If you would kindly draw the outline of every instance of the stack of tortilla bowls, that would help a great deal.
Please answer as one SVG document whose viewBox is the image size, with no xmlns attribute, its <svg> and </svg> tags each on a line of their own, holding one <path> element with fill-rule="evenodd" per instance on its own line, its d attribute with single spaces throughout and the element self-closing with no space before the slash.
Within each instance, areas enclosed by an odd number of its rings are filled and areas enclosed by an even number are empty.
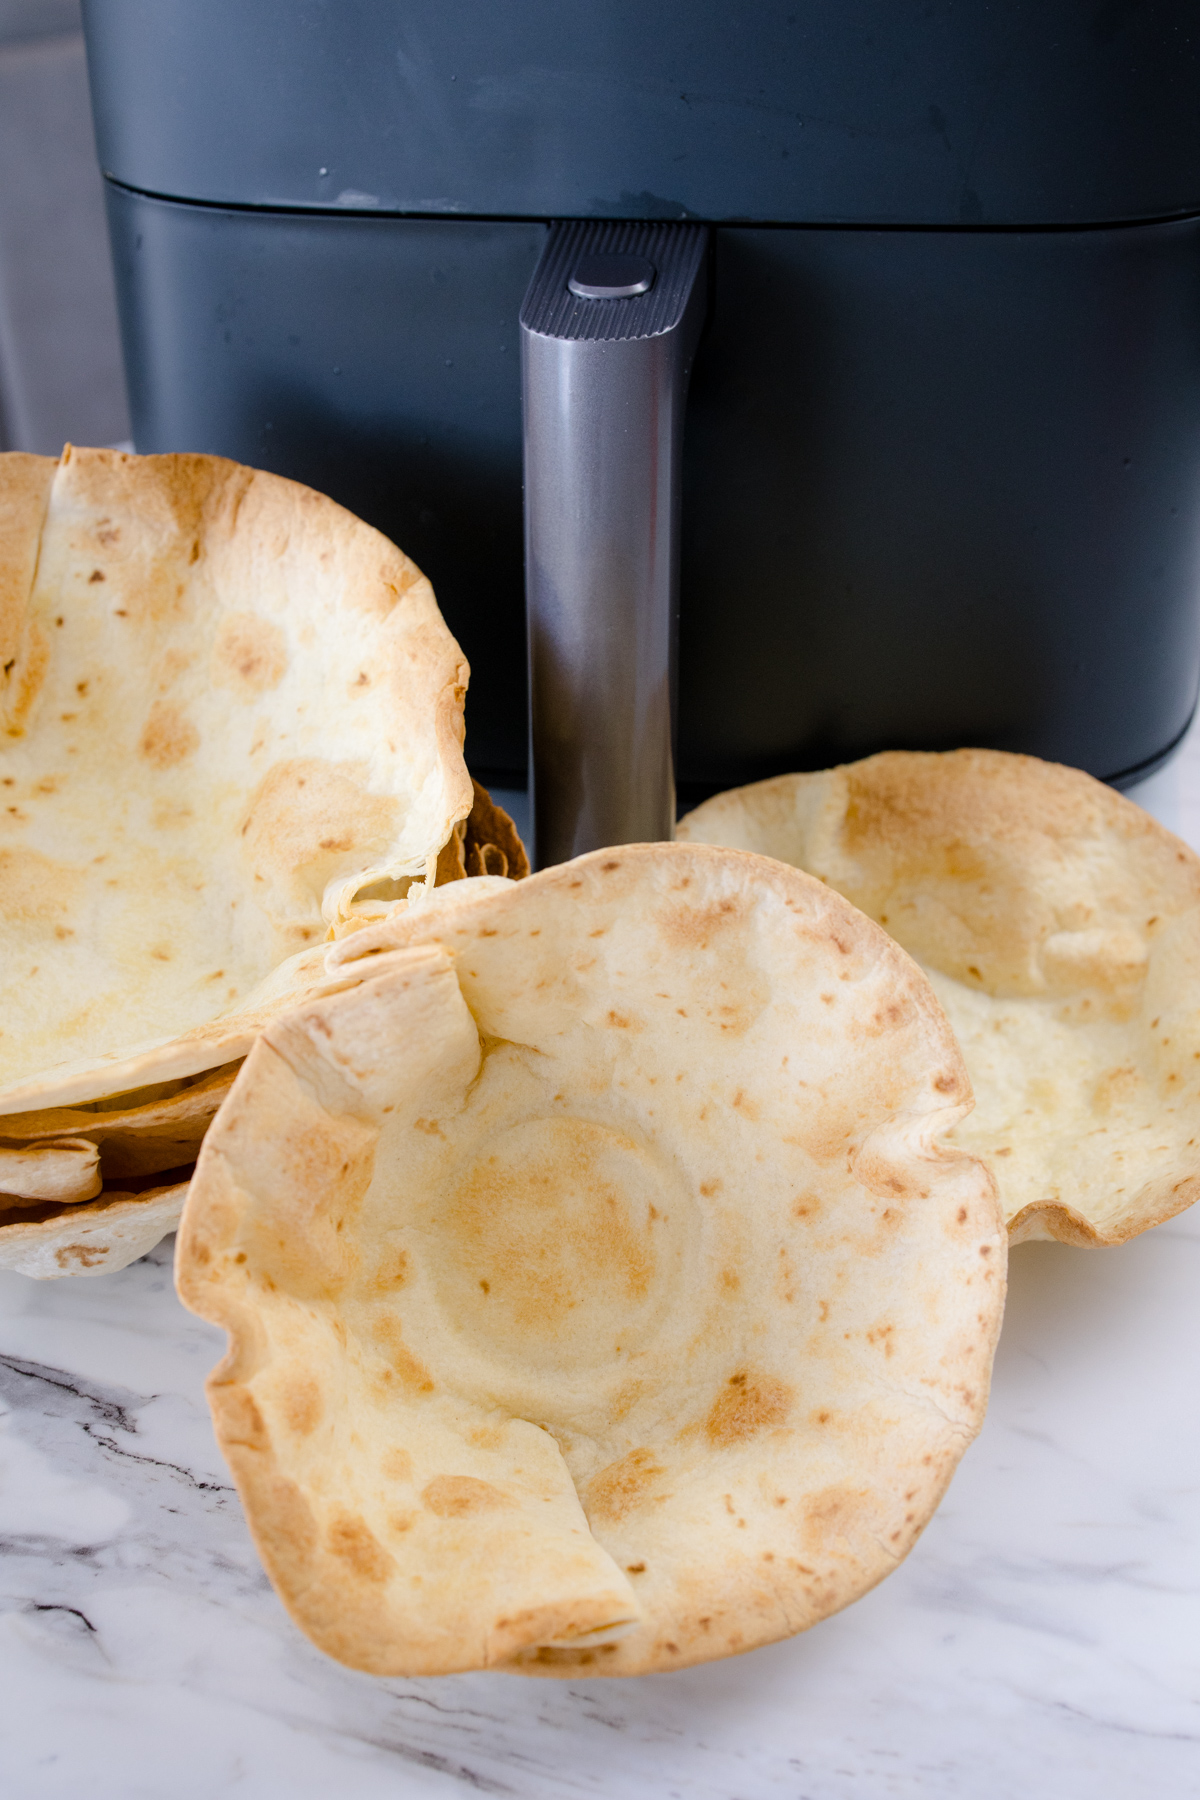
<svg viewBox="0 0 1200 1800">
<path fill-rule="evenodd" d="M 201 1138 L 261 1025 L 290 1001 L 346 983 L 325 970 L 326 940 L 386 912 L 414 884 L 432 883 L 446 841 L 460 855 L 473 791 L 462 757 L 465 662 L 442 620 L 427 581 L 395 547 L 330 501 L 296 484 L 208 456 L 144 457 L 67 448 L 61 460 L 12 454 L 0 458 L 0 926 L 5 985 L 0 1027 L 0 1265 L 43 1277 L 121 1267 L 174 1227 Z"/>
</svg>

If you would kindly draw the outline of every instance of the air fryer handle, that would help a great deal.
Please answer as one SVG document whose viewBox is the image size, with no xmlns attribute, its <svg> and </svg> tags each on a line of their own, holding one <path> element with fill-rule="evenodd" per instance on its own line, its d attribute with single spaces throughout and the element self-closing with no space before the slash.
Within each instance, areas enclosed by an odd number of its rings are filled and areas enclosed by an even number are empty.
<svg viewBox="0 0 1200 1800">
<path fill-rule="evenodd" d="M 554 226 L 522 306 L 526 582 L 530 687 L 530 744 L 535 866 L 542 867 L 609 844 L 670 839 L 675 829 L 674 716 L 682 433 L 687 384 L 705 308 L 706 229 L 689 225 L 569 223 Z"/>
</svg>

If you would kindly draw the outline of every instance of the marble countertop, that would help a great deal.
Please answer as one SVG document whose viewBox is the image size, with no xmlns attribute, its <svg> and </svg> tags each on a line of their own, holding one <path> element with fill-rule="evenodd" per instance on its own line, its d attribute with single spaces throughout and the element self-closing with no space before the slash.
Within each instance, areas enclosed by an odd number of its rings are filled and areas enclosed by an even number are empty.
<svg viewBox="0 0 1200 1800">
<path fill-rule="evenodd" d="M 171 1289 L 171 1242 L 117 1275 L 39 1283 L 0 1272 L 0 1788 L 8 1800 L 207 1800 L 218 1795 L 265 1797 L 516 1795 L 528 1800 L 617 1795 L 623 1800 L 1011 1800 L 1126 1800 L 1200 1795 L 1200 1208 L 1116 1251 L 1026 1244 L 1011 1259 L 1009 1301 L 987 1421 L 925 1534 L 901 1569 L 858 1604 L 802 1637 L 729 1662 L 637 1681 L 543 1682 L 492 1674 L 407 1682 L 359 1676 L 326 1660 L 292 1628 L 261 1572 L 210 1428 L 201 1383 L 221 1350 L 221 1335 L 183 1312 Z M 1200 736 L 1143 794 L 1154 810 L 1200 846 Z"/>
</svg>

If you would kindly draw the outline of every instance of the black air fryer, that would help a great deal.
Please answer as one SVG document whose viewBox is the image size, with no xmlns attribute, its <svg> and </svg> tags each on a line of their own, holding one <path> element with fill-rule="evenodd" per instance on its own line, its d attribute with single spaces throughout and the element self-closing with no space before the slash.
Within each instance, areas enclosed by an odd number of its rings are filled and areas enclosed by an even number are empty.
<svg viewBox="0 0 1200 1800">
<path fill-rule="evenodd" d="M 643 814 L 622 826 L 596 785 L 668 791 L 674 706 L 681 801 L 781 771 L 825 766 L 889 747 L 991 746 L 1066 761 L 1121 785 L 1152 771 L 1186 731 L 1200 680 L 1200 93 L 1196 0 L 204 0 L 83 0 L 97 133 L 107 188 L 136 448 L 215 451 L 313 484 L 381 528 L 423 566 L 473 666 L 467 754 L 483 780 L 522 785 L 527 753 L 525 566 L 528 548 L 541 861 L 606 837 L 667 835 Z M 522 364 L 529 494 L 523 546 Z M 671 653 L 678 593 L 677 701 Z"/>
</svg>

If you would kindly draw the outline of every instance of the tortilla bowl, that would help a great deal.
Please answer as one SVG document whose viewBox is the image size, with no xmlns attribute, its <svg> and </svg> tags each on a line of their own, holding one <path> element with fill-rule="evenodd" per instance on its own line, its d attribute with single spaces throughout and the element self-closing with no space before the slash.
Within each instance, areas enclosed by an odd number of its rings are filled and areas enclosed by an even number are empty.
<svg viewBox="0 0 1200 1800">
<path fill-rule="evenodd" d="M 959 1040 L 975 1092 L 976 1111 L 954 1129 L 951 1140 L 988 1161 L 996 1175 L 1012 1242 L 1046 1237 L 1080 1245 L 1116 1245 L 1173 1216 L 1200 1197 L 1200 858 L 1136 804 L 1078 770 L 1001 752 L 966 750 L 940 754 L 891 752 L 830 771 L 786 776 L 717 796 L 680 821 L 681 841 L 733 844 L 816 874 L 883 926 L 924 968 Z"/>
<path fill-rule="evenodd" d="M 0 456 L 0 957 L 6 1001 L 0 1031 L 0 1157 L 17 1184 L 2 1195 L 28 1201 L 32 1164 L 86 1200 L 86 1141 L 36 1143 L 20 1120 L 125 1095 L 148 1105 L 155 1092 L 236 1063 L 281 1003 L 322 987 L 324 943 L 339 930 L 386 915 L 413 885 L 433 884 L 439 852 L 473 803 L 462 751 L 466 666 L 422 574 L 384 538 L 328 500 L 296 484 L 209 456 L 144 457 L 68 448 L 60 460 L 14 454 Z"/>
<path fill-rule="evenodd" d="M 250 1053 L 203 1144 L 178 1241 L 176 1279 L 184 1304 L 229 1332 L 229 1354 L 208 1382 L 215 1426 L 269 1575 L 296 1622 L 325 1651 L 356 1668 L 396 1676 L 491 1668 L 551 1676 L 624 1675 L 685 1666 L 794 1634 L 851 1601 L 893 1569 L 916 1539 L 982 1418 L 1004 1291 L 1005 1237 L 985 1167 L 942 1141 L 971 1102 L 958 1048 L 921 972 L 877 927 L 820 883 L 765 859 L 698 846 L 646 845 L 596 853 L 514 884 L 492 877 L 462 879 L 329 953 L 361 985 L 272 1020 Z"/>
</svg>

